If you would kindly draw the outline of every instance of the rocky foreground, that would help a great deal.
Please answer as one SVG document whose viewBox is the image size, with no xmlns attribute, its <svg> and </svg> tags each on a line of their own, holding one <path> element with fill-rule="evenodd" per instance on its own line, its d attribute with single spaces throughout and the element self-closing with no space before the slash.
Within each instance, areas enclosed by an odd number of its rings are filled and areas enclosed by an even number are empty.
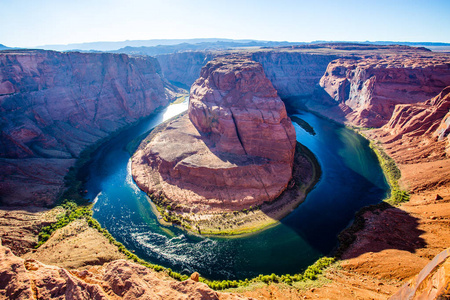
<svg viewBox="0 0 450 300">
<path fill-rule="evenodd" d="M 206 284 L 188 280 L 179 282 L 166 278 L 143 266 L 124 260 L 116 260 L 101 267 L 94 267 L 80 271 L 74 270 L 69 271 L 63 268 L 43 264 L 33 259 L 25 260 L 14 255 L 9 248 L 0 245 L 0 297 L 4 299 L 77 299 L 81 300 L 90 299 L 193 299 L 247 299 L 241 296 L 216 292 L 208 288 Z"/>
<path fill-rule="evenodd" d="M 292 171 L 296 141 L 294 128 L 288 116 L 284 105 L 270 82 L 265 76 L 261 64 L 239 56 L 214 59 L 203 68 L 200 77 L 191 88 L 190 101 L 188 114 L 173 121 L 163 130 L 149 141 L 145 140 L 132 159 L 132 170 L 134 179 L 140 188 L 152 195 L 169 199 L 178 210 L 186 210 L 190 212 L 225 211 L 237 211 L 274 200 L 286 189 L 292 177 Z"/>
</svg>

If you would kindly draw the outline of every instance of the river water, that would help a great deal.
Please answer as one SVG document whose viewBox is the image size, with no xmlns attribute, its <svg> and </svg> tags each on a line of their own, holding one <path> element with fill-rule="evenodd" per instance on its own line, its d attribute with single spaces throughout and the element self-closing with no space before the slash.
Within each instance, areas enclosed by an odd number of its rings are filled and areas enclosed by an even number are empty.
<svg viewBox="0 0 450 300">
<path fill-rule="evenodd" d="M 126 145 L 135 138 L 145 133 L 158 124 L 186 110 L 188 103 L 184 103 L 170 106 L 163 111 L 143 121 L 138 125 L 125 131 L 100 147 L 93 157 L 87 169 L 86 187 L 89 199 L 95 199 L 94 216 L 116 239 L 141 258 L 185 274 L 197 271 L 203 276 L 212 279 L 240 279 L 249 278 L 262 274 L 294 274 L 300 272 L 320 257 L 329 253 L 337 244 L 337 234 L 353 221 L 354 213 L 364 206 L 377 203 L 385 197 L 388 187 L 375 155 L 369 147 L 367 141 L 352 131 L 307 112 L 299 112 L 295 115 L 313 126 L 316 135 L 309 134 L 294 122 L 297 140 L 309 148 L 316 156 L 322 168 L 323 173 L 321 179 L 302 204 L 276 226 L 249 236 L 234 238 L 215 238 L 192 235 L 172 226 L 164 227 L 159 224 L 153 212 L 147 196 L 133 182 L 130 172 L 130 156 L 125 149 Z"/>
</svg>

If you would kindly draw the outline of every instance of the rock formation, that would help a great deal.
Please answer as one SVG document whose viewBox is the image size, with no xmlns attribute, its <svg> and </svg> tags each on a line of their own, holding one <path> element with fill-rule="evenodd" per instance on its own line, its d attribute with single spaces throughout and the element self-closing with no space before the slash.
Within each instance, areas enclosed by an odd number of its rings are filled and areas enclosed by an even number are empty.
<svg viewBox="0 0 450 300">
<path fill-rule="evenodd" d="M 279 51 L 260 51 L 252 54 L 252 59 L 262 64 L 266 75 L 273 85 L 281 98 L 298 97 L 310 97 L 314 92 L 315 87 L 324 73 L 329 63 L 340 56 L 333 53 L 328 54 L 314 53 Z"/>
<path fill-rule="evenodd" d="M 372 57 L 365 59 L 338 59 L 329 64 L 324 75 L 320 80 L 320 86 L 327 94 L 329 103 L 334 101 L 338 104 L 343 104 L 350 110 L 346 112 L 348 121 L 355 125 L 369 127 L 380 127 L 387 123 L 393 112 L 396 104 L 410 104 L 424 101 L 436 95 L 445 87 L 450 84 L 450 66 L 448 57 L 440 57 L 420 56 L 416 57 L 397 55 L 392 55 L 384 58 Z"/>
<path fill-rule="evenodd" d="M 198 79 L 201 69 L 211 60 L 216 56 L 212 53 L 208 51 L 191 51 L 185 52 L 155 56 L 161 65 L 161 69 L 166 79 L 176 84 L 181 84 L 188 88 Z"/>
<path fill-rule="evenodd" d="M 0 52 L 0 125 L 2 129 L 0 139 L 0 202 L 9 205 L 50 205 L 63 189 L 63 177 L 83 149 L 120 128 L 152 113 L 158 108 L 167 104 L 170 97 L 169 86 L 162 78 L 158 63 L 155 59 L 148 57 L 130 57 L 126 55 L 91 53 L 63 53 L 39 50 L 12 50 Z"/>
<path fill-rule="evenodd" d="M 427 264 L 423 270 L 416 276 L 402 287 L 399 291 L 389 298 L 390 300 L 413 299 L 447 299 L 450 295 L 450 249 L 446 249 L 435 257 L 431 262 Z"/>
<path fill-rule="evenodd" d="M 149 142 L 145 141 L 133 157 L 132 169 L 134 178 L 139 187 L 150 194 L 162 194 L 169 199 L 188 209 L 217 210 L 221 211 L 241 209 L 275 199 L 287 186 L 291 178 L 295 145 L 295 130 L 286 113 L 284 105 L 270 82 L 265 76 L 261 65 L 246 58 L 230 57 L 216 59 L 208 63 L 202 70 L 200 77 L 191 88 L 189 114 L 172 122 Z"/>
<path fill-rule="evenodd" d="M 5 299 L 90 299 L 200 299 L 248 299 L 236 295 L 216 292 L 210 289 L 206 284 L 188 280 L 179 282 L 166 278 L 143 266 L 124 260 L 117 260 L 100 267 L 93 267 L 87 270 L 73 270 L 69 271 L 63 268 L 43 264 L 35 260 L 25 260 L 16 256 L 7 248 L 0 245 L 0 298 Z"/>
<path fill-rule="evenodd" d="M 435 97 L 424 102 L 412 104 L 404 104 L 396 106 L 391 118 L 387 124 L 380 129 L 369 132 L 368 136 L 381 140 L 394 159 L 400 163 L 432 161 L 442 159 L 450 156 L 450 85 L 444 89 Z"/>
</svg>

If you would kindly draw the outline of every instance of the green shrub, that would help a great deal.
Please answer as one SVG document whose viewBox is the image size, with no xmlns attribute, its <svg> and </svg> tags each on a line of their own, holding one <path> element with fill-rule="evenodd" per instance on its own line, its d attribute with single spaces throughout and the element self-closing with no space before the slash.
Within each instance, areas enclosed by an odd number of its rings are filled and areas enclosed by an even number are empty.
<svg viewBox="0 0 450 300">
<path fill-rule="evenodd" d="M 389 198 L 384 201 L 392 205 L 397 205 L 403 202 L 409 201 L 410 197 L 409 192 L 401 189 L 399 185 L 398 181 L 401 177 L 401 173 L 396 165 L 394 160 L 390 157 L 381 149 L 376 146 L 372 143 L 370 143 L 370 147 L 376 155 L 387 180 L 391 190 Z"/>
</svg>

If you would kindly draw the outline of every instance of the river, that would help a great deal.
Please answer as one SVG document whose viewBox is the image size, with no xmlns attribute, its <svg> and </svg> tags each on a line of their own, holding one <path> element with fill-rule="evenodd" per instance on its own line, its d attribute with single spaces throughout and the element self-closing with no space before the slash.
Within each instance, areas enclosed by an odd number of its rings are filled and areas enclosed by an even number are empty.
<svg viewBox="0 0 450 300">
<path fill-rule="evenodd" d="M 86 187 L 89 199 L 95 199 L 94 216 L 116 239 L 141 258 L 185 274 L 190 274 L 195 271 L 210 279 L 241 279 L 254 277 L 260 274 L 294 274 L 301 271 L 320 257 L 329 253 L 338 243 L 337 236 L 353 219 L 355 212 L 364 206 L 377 203 L 385 197 L 388 187 L 375 155 L 369 147 L 367 141 L 352 131 L 307 112 L 299 112 L 294 114 L 312 126 L 316 134 L 312 136 L 294 122 L 298 141 L 308 147 L 317 157 L 323 172 L 321 179 L 302 204 L 276 226 L 249 236 L 234 238 L 219 238 L 203 237 L 189 234 L 173 226 L 164 227 L 159 224 L 149 202 L 147 195 L 139 190 L 132 179 L 130 157 L 125 148 L 130 141 L 146 132 L 163 121 L 186 110 L 188 104 L 186 100 L 183 104 L 172 105 L 163 111 L 143 121 L 138 125 L 123 132 L 100 147 L 93 157 L 87 169 Z"/>
</svg>

